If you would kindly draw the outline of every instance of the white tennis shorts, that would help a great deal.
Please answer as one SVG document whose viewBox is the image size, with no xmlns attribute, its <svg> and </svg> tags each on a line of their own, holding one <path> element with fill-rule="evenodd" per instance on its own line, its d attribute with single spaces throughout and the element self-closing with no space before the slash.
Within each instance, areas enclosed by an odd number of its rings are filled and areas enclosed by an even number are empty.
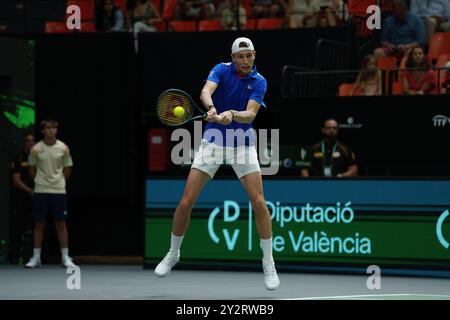
<svg viewBox="0 0 450 320">
<path fill-rule="evenodd" d="M 239 179 L 249 173 L 261 171 L 258 160 L 257 153 L 255 146 L 224 147 L 211 143 L 206 140 L 202 140 L 201 144 L 194 157 L 192 167 L 202 171 L 208 174 L 212 179 L 222 163 L 231 165 L 236 174 Z"/>
</svg>

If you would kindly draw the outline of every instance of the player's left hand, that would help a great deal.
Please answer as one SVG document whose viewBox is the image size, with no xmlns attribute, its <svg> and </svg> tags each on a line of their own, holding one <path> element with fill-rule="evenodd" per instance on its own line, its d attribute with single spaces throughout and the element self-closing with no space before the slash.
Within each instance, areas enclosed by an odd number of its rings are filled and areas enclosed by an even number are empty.
<svg viewBox="0 0 450 320">
<path fill-rule="evenodd" d="M 233 119 L 233 114 L 229 111 L 224 111 L 226 112 L 222 112 L 218 117 L 221 119 L 218 122 L 218 123 L 223 125 L 227 125 L 231 123 Z"/>
</svg>

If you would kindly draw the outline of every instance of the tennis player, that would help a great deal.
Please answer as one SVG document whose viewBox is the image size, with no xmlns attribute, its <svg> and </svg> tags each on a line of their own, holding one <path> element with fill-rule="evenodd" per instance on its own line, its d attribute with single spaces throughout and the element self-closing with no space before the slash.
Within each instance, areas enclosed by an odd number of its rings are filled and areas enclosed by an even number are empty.
<svg viewBox="0 0 450 320">
<path fill-rule="evenodd" d="M 232 62 L 218 64 L 212 69 L 202 90 L 200 98 L 204 107 L 208 109 L 205 129 L 200 147 L 194 158 L 191 170 L 187 179 L 184 193 L 174 214 L 170 250 L 164 258 L 155 269 L 155 275 L 162 277 L 167 276 L 179 260 L 181 243 L 188 228 L 191 211 L 203 187 L 213 177 L 225 158 L 227 162 L 231 164 L 235 172 L 249 196 L 255 215 L 256 226 L 260 237 L 263 253 L 262 263 L 264 274 L 264 282 L 267 290 L 275 290 L 280 284 L 272 254 L 272 229 L 270 216 L 263 193 L 261 171 L 257 157 L 251 123 L 255 118 L 261 106 L 266 107 L 263 101 L 267 86 L 266 80 L 257 71 L 254 62 L 256 53 L 252 41 L 247 38 L 238 38 L 232 43 L 231 54 Z M 227 139 L 227 129 L 236 132 L 245 132 L 248 139 Z M 217 132 L 221 133 L 218 138 Z"/>
</svg>

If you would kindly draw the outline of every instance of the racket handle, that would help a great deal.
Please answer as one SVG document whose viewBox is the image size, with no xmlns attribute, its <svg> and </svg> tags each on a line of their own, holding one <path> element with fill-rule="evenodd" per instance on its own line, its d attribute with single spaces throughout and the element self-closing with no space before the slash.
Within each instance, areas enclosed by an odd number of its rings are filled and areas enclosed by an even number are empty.
<svg viewBox="0 0 450 320">
<path fill-rule="evenodd" d="M 207 114 L 203 114 L 203 115 L 196 116 L 191 118 L 191 121 L 199 119 L 203 119 L 206 118 Z"/>
</svg>

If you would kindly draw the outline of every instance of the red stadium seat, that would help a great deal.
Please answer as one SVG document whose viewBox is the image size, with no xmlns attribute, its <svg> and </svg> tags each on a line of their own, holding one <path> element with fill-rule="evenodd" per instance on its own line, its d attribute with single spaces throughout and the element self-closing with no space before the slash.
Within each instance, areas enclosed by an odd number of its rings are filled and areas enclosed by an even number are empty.
<svg viewBox="0 0 450 320">
<path fill-rule="evenodd" d="M 92 21 L 94 18 L 94 11 L 95 1 L 93 0 L 67 0 L 67 6 L 74 5 L 76 5 L 80 7 L 81 19 L 83 21 Z"/>
<path fill-rule="evenodd" d="M 392 95 L 403 95 L 403 88 L 401 78 L 400 79 L 400 80 L 396 82 L 393 82 Z"/>
<path fill-rule="evenodd" d="M 252 30 L 256 28 L 256 19 L 247 19 L 247 22 L 246 27 L 248 30 Z"/>
<path fill-rule="evenodd" d="M 450 55 L 444 54 L 442 55 L 440 55 L 435 66 L 435 67 L 440 68 L 444 68 L 447 62 L 450 61 Z M 436 70 L 436 79 L 437 83 L 438 81 L 442 84 L 445 80 L 446 74 L 446 70 L 442 69 L 444 70 Z"/>
<path fill-rule="evenodd" d="M 153 24 L 153 25 L 157 30 L 157 31 L 161 32 L 165 32 L 166 31 L 166 27 L 167 25 L 166 21 L 161 21 L 159 22 Z"/>
<path fill-rule="evenodd" d="M 284 25 L 286 20 L 283 18 L 264 18 L 262 19 L 258 19 L 256 22 L 256 29 L 261 29 L 259 30 L 266 29 L 279 29 Z"/>
<path fill-rule="evenodd" d="M 169 23 L 169 31 L 185 32 L 189 32 L 196 31 L 196 21 L 172 21 L 170 22 Z"/>
<path fill-rule="evenodd" d="M 114 0 L 115 5 L 122 9 L 122 10 L 124 14 L 127 10 L 126 4 L 127 0 Z"/>
<path fill-rule="evenodd" d="M 244 8 L 246 12 L 246 16 L 248 17 L 252 16 L 252 7 L 251 0 L 241 0 L 241 4 Z"/>
<path fill-rule="evenodd" d="M 378 68 L 381 70 L 391 70 L 396 68 L 397 64 L 397 59 L 394 57 L 384 57 L 377 60 Z"/>
<path fill-rule="evenodd" d="M 80 28 L 79 32 L 96 32 L 96 28 L 94 23 L 92 22 L 82 22 Z"/>
<path fill-rule="evenodd" d="M 220 21 L 212 20 L 201 20 L 203 21 L 199 21 L 198 30 L 199 31 L 217 31 L 222 30 L 222 26 Z"/>
<path fill-rule="evenodd" d="M 344 83 L 340 85 L 339 88 L 338 96 L 348 96 L 353 86 L 353 83 Z"/>
<path fill-rule="evenodd" d="M 165 0 L 164 3 L 164 5 L 162 11 L 162 18 L 165 20 L 171 20 L 173 16 L 173 11 L 177 4 L 177 0 Z"/>
<path fill-rule="evenodd" d="M 67 33 L 72 31 L 68 29 L 65 22 L 53 21 L 47 21 L 45 25 L 45 33 Z"/>
<path fill-rule="evenodd" d="M 440 32 L 434 34 L 431 41 L 428 55 L 431 60 L 434 61 L 438 59 L 440 55 L 445 54 L 450 54 L 450 33 L 446 32 Z"/>
<path fill-rule="evenodd" d="M 350 15 L 354 14 L 358 15 L 367 16 L 367 8 L 372 5 L 376 5 L 376 0 L 348 0 L 348 11 Z"/>
</svg>

